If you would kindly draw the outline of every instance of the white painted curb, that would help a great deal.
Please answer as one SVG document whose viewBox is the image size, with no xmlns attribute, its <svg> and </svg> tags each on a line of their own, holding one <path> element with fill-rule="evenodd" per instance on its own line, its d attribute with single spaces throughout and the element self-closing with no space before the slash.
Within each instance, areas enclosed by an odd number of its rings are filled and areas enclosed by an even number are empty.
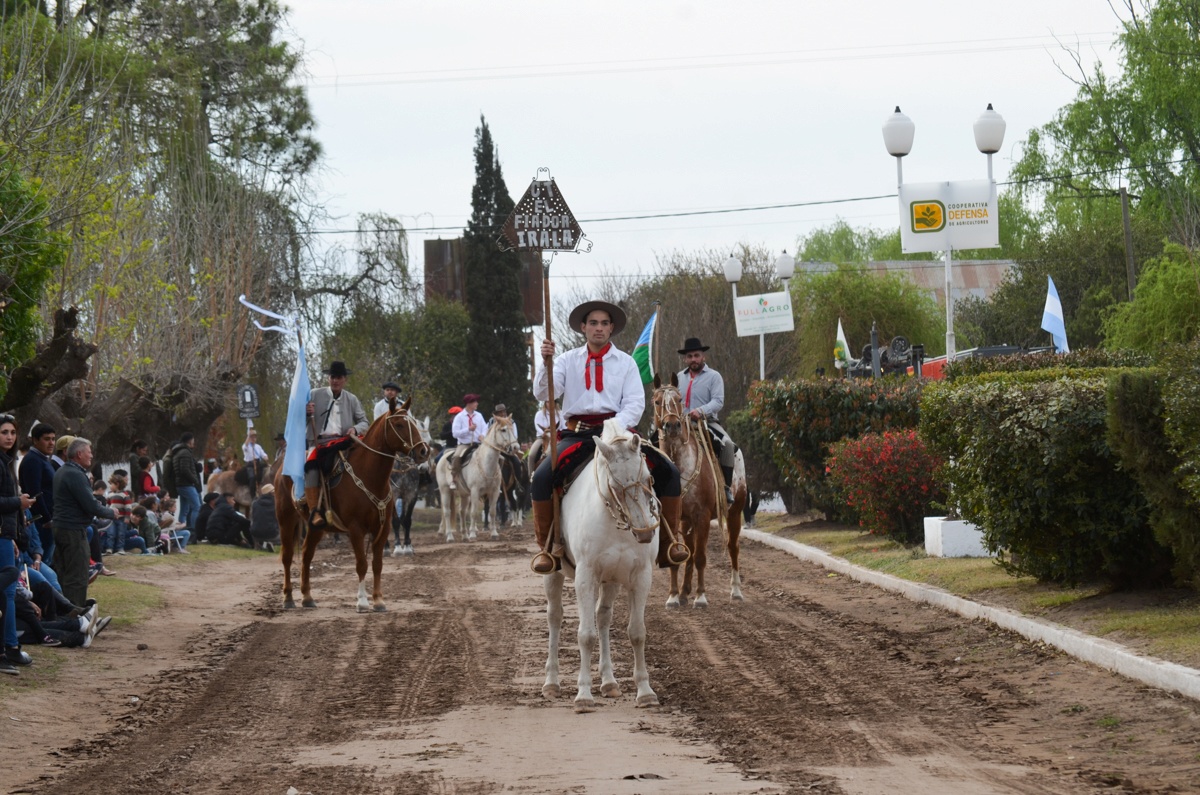
<svg viewBox="0 0 1200 795">
<path fill-rule="evenodd" d="M 1200 700 L 1200 670 L 1153 658 L 1141 656 L 1121 645 L 1043 620 L 1026 616 L 1005 608 L 986 606 L 954 595 L 935 587 L 902 579 L 858 566 L 816 548 L 745 527 L 741 537 L 759 542 L 852 578 L 902 595 L 913 601 L 928 603 L 971 619 L 981 618 L 1030 639 L 1051 645 L 1077 658 L 1147 684 Z"/>
</svg>

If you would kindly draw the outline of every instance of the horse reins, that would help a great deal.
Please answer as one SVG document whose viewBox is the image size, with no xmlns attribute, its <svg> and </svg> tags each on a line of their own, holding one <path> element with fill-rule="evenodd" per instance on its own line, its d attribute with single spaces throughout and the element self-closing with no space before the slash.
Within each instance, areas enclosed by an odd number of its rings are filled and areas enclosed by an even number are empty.
<svg viewBox="0 0 1200 795">
<path fill-rule="evenodd" d="M 391 499 L 377 497 L 366 485 L 353 469 L 344 451 L 338 451 L 345 471 L 362 492 L 367 495 L 379 512 L 381 525 L 386 521 L 386 512 L 391 503 Z M 420 427 L 410 415 L 404 409 L 398 412 L 389 414 L 384 420 L 385 432 L 385 441 L 389 431 L 396 435 L 402 445 L 406 441 L 397 429 L 393 428 L 392 420 L 401 418 L 405 420 L 409 427 L 417 429 L 417 436 L 419 440 L 417 444 L 410 444 L 408 454 L 415 450 L 420 446 L 429 447 L 420 434 Z M 361 437 L 354 437 L 361 447 L 379 456 L 395 460 L 397 453 L 390 454 L 376 449 L 367 444 Z M 389 475 L 387 495 L 391 495 L 390 473 Z"/>
<path fill-rule="evenodd" d="M 596 461 L 598 465 L 593 469 L 597 489 L 600 493 L 606 508 L 616 524 L 618 531 L 627 530 L 635 535 L 639 532 L 652 532 L 659 525 L 661 514 L 661 505 L 650 484 L 641 479 L 617 488 L 611 476 L 607 477 L 607 489 L 600 482 L 600 464 L 605 461 L 597 449 Z M 645 527 L 634 527 L 629 515 L 627 506 L 628 496 L 632 490 L 636 500 L 638 490 L 648 494 L 651 502 L 651 517 L 653 523 Z M 607 470 L 607 463 L 603 464 Z"/>
</svg>

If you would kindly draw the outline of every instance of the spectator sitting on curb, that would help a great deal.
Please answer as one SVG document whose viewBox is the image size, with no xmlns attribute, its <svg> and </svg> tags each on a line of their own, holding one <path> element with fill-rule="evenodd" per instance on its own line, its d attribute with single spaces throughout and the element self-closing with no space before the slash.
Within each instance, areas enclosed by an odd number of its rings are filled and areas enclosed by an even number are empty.
<svg viewBox="0 0 1200 795">
<path fill-rule="evenodd" d="M 222 494 L 219 499 L 208 522 L 207 533 L 210 543 L 233 545 L 253 548 L 253 541 L 249 534 L 250 521 L 235 510 L 233 494 Z"/>
<path fill-rule="evenodd" d="M 202 507 L 201 508 L 196 523 L 194 538 L 199 542 L 208 542 L 208 524 L 221 496 L 218 492 L 210 492 L 205 494 Z"/>
<path fill-rule="evenodd" d="M 275 513 L 275 505 L 274 488 L 272 484 L 265 484 L 260 490 L 260 494 L 251 505 L 250 514 L 250 535 L 262 549 L 273 552 L 275 545 L 281 542 L 278 522 Z"/>
</svg>

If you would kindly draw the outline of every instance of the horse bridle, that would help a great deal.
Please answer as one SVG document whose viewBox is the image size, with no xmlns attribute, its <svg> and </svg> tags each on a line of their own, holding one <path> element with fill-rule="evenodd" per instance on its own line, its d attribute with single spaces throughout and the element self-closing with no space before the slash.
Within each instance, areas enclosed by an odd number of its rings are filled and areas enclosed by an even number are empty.
<svg viewBox="0 0 1200 795">
<path fill-rule="evenodd" d="M 426 448 L 425 457 L 429 456 L 430 446 L 424 440 L 420 432 L 420 427 L 404 408 L 387 415 L 385 419 L 385 441 L 389 432 L 395 433 L 402 447 L 405 440 L 398 430 L 393 427 L 392 420 L 401 419 L 406 421 L 411 430 L 415 430 L 418 443 L 411 446 L 405 455 L 409 455 L 422 446 Z M 386 511 L 390 504 L 390 500 L 378 497 L 370 490 L 353 469 L 344 451 L 339 451 L 344 469 L 356 485 L 372 502 L 379 513 L 381 525 L 385 522 Z M 390 454 L 376 449 L 365 443 L 360 436 L 355 438 L 361 447 L 379 456 L 395 460 L 397 454 Z M 390 474 L 389 475 L 388 493 L 391 493 Z"/>
<path fill-rule="evenodd" d="M 682 397 L 677 388 L 670 386 L 664 386 L 656 390 L 656 395 L 661 394 L 661 401 L 654 400 L 654 422 L 657 428 L 662 432 L 667 421 L 672 418 L 678 419 L 683 429 L 683 438 L 685 443 L 689 440 L 690 428 L 689 418 L 685 415 Z"/>
<path fill-rule="evenodd" d="M 627 530 L 637 536 L 639 532 L 650 533 L 659 525 L 661 514 L 661 504 L 650 483 L 641 479 L 619 487 L 615 486 L 611 471 L 607 479 L 607 489 L 603 487 L 600 481 L 600 473 L 601 465 L 608 468 L 604 458 L 597 449 L 596 461 L 598 465 L 593 469 L 597 489 L 601 496 L 607 510 L 619 531 Z M 648 494 L 651 503 L 650 512 L 652 523 L 644 527 L 634 527 L 630 518 L 627 506 L 631 490 L 635 499 L 638 491 Z"/>
</svg>

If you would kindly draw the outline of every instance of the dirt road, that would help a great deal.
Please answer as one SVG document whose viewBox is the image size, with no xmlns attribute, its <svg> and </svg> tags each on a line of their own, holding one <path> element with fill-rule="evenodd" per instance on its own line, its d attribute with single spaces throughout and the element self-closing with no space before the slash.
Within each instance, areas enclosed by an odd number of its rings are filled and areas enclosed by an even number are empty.
<svg viewBox="0 0 1200 795">
<path fill-rule="evenodd" d="M 573 792 L 584 793 L 1014 793 L 1193 792 L 1200 781 L 1200 705 L 1125 681 L 1001 631 L 907 602 L 751 543 L 743 547 L 746 603 L 727 601 L 727 573 L 719 568 L 710 579 L 710 610 L 665 610 L 665 576 L 656 575 L 646 658 L 663 707 L 639 711 L 632 706 L 631 661 L 619 602 L 613 653 L 626 695 L 590 714 L 573 714 L 570 691 L 555 703 L 539 697 L 545 655 L 545 618 L 540 579 L 527 572 L 530 531 L 508 531 L 502 542 L 438 545 L 427 529 L 415 534 L 416 558 L 387 560 L 385 586 L 390 612 L 360 616 L 353 611 L 354 575 L 346 545 L 321 550 L 314 592 L 320 608 L 285 612 L 278 607 L 279 564 L 268 559 L 156 570 L 169 601 L 160 619 L 104 637 L 105 649 L 76 652 L 63 676 L 87 673 L 86 693 L 23 693 L 0 707 L 0 716 L 23 716 L 21 740 L 7 733 L 0 744 L 7 776 L 19 792 L 160 793 L 413 793 Z M 568 608 L 562 664 L 564 685 L 577 671 L 573 612 Z M 123 661 L 153 657 L 155 674 L 134 684 L 120 679 Z M 30 763 L 17 769 L 8 763 L 21 753 Z"/>
</svg>

